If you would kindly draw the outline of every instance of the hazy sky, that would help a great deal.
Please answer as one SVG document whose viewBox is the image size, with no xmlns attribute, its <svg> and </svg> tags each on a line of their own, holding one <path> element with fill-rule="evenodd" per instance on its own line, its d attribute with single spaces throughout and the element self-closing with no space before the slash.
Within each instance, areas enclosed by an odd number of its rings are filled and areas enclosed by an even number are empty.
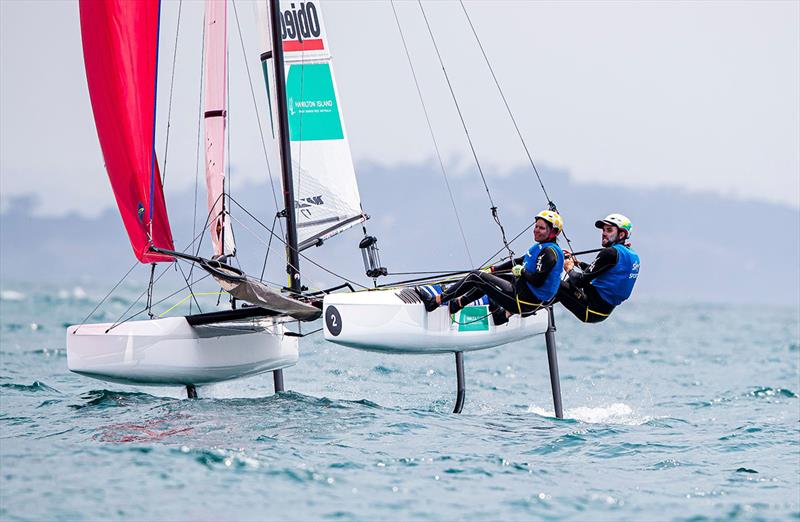
<svg viewBox="0 0 800 522">
<path fill-rule="evenodd" d="M 644 186 L 670 185 L 800 206 L 800 2 L 474 2 L 465 3 L 527 142 L 539 163 L 566 168 L 577 181 Z M 34 192 L 40 199 L 39 213 L 60 214 L 73 209 L 90 215 L 113 203 L 95 133 L 83 67 L 77 1 L 0 1 L 0 162 L 2 199 Z M 432 160 L 433 149 L 389 3 L 385 1 L 327 1 L 323 3 L 348 132 L 355 160 L 393 164 Z M 479 155 L 489 176 L 499 176 L 527 162 L 458 2 L 430 1 L 424 4 Z M 193 186 L 195 175 L 203 2 L 183 1 L 171 117 L 167 189 Z M 396 2 L 435 130 L 449 167 L 473 183 L 471 157 L 416 2 Z M 229 7 L 231 82 L 230 130 L 234 176 L 263 179 L 265 166 L 233 10 Z M 163 159 L 178 2 L 166 2 L 163 11 L 159 108 L 159 156 Z M 236 2 L 259 106 L 264 110 L 264 92 L 259 67 L 252 5 Z"/>
</svg>

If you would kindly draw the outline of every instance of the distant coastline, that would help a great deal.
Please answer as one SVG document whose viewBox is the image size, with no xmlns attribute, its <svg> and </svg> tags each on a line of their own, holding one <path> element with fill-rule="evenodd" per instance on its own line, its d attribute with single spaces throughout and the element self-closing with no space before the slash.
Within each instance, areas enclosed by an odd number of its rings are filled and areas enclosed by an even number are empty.
<svg viewBox="0 0 800 522">
<path fill-rule="evenodd" d="M 692 193 L 677 189 L 647 189 L 576 183 L 562 170 L 543 168 L 546 186 L 565 217 L 568 235 L 576 249 L 596 247 L 597 237 L 592 225 L 596 217 L 614 211 L 627 213 L 635 223 L 633 241 L 643 260 L 642 277 L 637 289 L 639 298 L 674 302 L 751 303 L 799 305 L 800 277 L 796 268 L 800 253 L 800 210 L 788 206 L 741 200 L 708 193 Z M 367 223 L 369 233 L 378 236 L 382 259 L 392 271 L 467 269 L 470 265 L 440 170 L 429 163 L 387 167 L 374 164 L 357 165 L 363 208 L 373 217 Z M 135 261 L 116 208 L 108 208 L 94 219 L 72 214 L 59 217 L 38 217 L 30 211 L 35 201 L 29 197 L 8 198 L 0 216 L 0 277 L 4 282 L 31 281 L 76 283 L 84 278 L 112 285 Z M 500 247 L 498 230 L 489 215 L 488 202 L 474 172 L 448 174 L 474 265 L 480 263 Z M 545 201 L 532 173 L 523 169 L 488 179 L 502 219 L 510 236 L 516 235 Z M 328 242 L 323 248 L 306 251 L 312 259 L 324 260 L 326 266 L 366 282 L 357 245 L 361 230 L 353 230 Z M 166 195 L 176 247 L 183 248 L 193 236 L 193 189 Z M 268 185 L 232 185 L 232 196 L 257 214 L 261 220 L 271 224 L 275 209 Z M 260 271 L 265 250 L 263 242 L 239 227 L 236 239 L 251 256 L 239 260 L 246 269 Z M 283 280 L 277 255 L 268 270 L 278 280 Z M 322 283 L 336 283 L 329 275 L 308 270 L 309 274 Z M 517 251 L 525 250 L 530 239 L 526 232 L 514 246 Z"/>
</svg>

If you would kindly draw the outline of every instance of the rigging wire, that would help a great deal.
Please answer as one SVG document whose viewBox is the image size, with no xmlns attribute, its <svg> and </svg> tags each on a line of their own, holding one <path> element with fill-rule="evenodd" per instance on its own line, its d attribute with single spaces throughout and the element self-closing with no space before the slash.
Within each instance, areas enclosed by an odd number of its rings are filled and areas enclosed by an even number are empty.
<svg viewBox="0 0 800 522">
<path fill-rule="evenodd" d="M 211 210 L 209 212 L 206 223 L 201 231 L 183 248 L 182 253 L 188 250 L 200 239 L 198 245 L 198 252 L 206 231 L 210 225 L 210 220 Z M 139 263 L 138 260 L 128 271 L 123 277 L 108 293 L 88 316 L 84 320 L 81 324 L 82 326 L 85 322 L 128 276 Z M 139 296 L 118 318 L 117 320 L 106 332 L 130 319 L 131 317 L 119 322 L 121 318 L 131 310 L 135 304 L 139 302 L 144 295 L 148 292 L 148 288 L 139 295 Z M 152 280 L 152 285 L 159 281 L 167 272 L 169 266 L 168 264 L 156 278 Z M 192 288 L 191 286 L 206 279 L 210 275 L 206 275 L 196 281 L 192 281 L 186 286 L 180 289 Z M 192 271 L 196 263 L 192 262 L 188 279 L 192 277 Z M 134 317 L 145 311 L 146 308 L 132 316 Z M 160 304 L 163 300 L 154 303 L 154 305 Z"/>
<path fill-rule="evenodd" d="M 456 96 L 447 72 L 440 52 L 423 6 L 421 0 L 417 0 L 422 14 L 446 81 L 457 111 L 479 173 L 491 205 L 490 209 L 493 218 L 499 228 L 504 246 L 508 253 L 511 259 L 514 255 L 506 238 L 505 230 L 500 220 L 498 213 L 498 209 L 494 202 L 471 138 Z"/>
<path fill-rule="evenodd" d="M 150 290 L 150 289 L 156 282 L 160 280 L 163 275 L 167 273 L 169 266 L 166 266 L 161 272 L 143 292 L 139 294 L 136 300 L 132 302 L 130 306 L 120 315 L 116 322 L 111 325 L 105 332 L 106 334 L 112 329 L 126 321 L 130 319 L 130 317 L 120 322 L 120 319 L 132 309 L 134 305 L 138 303 Z M 138 315 L 148 310 L 145 308 L 135 314 L 134 316 Z"/>
<path fill-rule="evenodd" d="M 180 264 L 176 262 L 175 265 L 180 272 L 189 290 L 191 298 L 192 298 L 197 306 L 199 312 L 202 313 L 202 310 L 196 297 L 193 289 L 184 271 Z M 190 314 L 191 312 L 191 300 L 190 302 Z"/>
<path fill-rule="evenodd" d="M 189 247 L 192 246 L 197 237 L 196 233 L 197 217 L 197 201 L 199 180 L 200 162 L 200 153 L 201 133 L 203 118 L 203 105 L 204 85 L 202 72 L 204 69 L 205 59 L 205 37 L 206 25 L 204 20 L 203 26 L 201 50 L 200 72 L 201 71 L 199 86 L 197 134 L 196 155 L 195 181 L 194 192 L 194 201 L 192 227 L 192 234 L 194 238 Z M 189 273 L 190 284 L 194 282 L 192 269 Z M 192 311 L 192 303 L 190 300 L 190 314 Z M 205 232 L 205 226 L 204 229 L 201 234 Z"/>
<path fill-rule="evenodd" d="M 182 0 L 179 0 L 176 34 L 175 39 L 173 57 L 168 108 L 166 135 L 164 155 L 164 163 L 161 182 L 162 182 L 162 188 L 166 180 L 169 139 L 170 135 L 172 103 L 173 99 L 177 52 L 181 18 L 182 6 Z"/>
<path fill-rule="evenodd" d="M 274 236 L 270 233 L 269 241 L 267 246 L 264 260 L 259 280 L 263 282 L 263 280 L 267 264 L 267 263 L 271 248 L 271 243 Z M 274 230 L 275 225 L 278 218 L 277 212 L 273 218 L 273 223 L 270 230 Z"/>
<path fill-rule="evenodd" d="M 505 231 L 497 213 L 497 209 L 495 205 L 462 113 L 446 70 L 434 36 L 423 6 L 418 0 L 427 28 L 435 49 L 452 97 L 458 113 L 485 189 L 490 202 L 493 217 L 500 229 L 504 246 L 489 258 L 488 262 L 506 249 L 512 258 L 513 254 L 506 238 Z M 393 1 L 390 1 L 409 64 L 411 68 L 418 94 L 420 98 L 431 135 L 450 196 L 468 256 L 472 264 L 471 257 L 456 206 L 436 140 L 424 102 L 405 39 Z M 495 74 L 463 2 L 459 0 L 490 71 L 503 101 L 520 139 L 536 176 L 551 209 L 557 211 L 556 207 L 546 190 L 529 150 Z M 174 77 L 176 62 L 177 45 L 180 23 L 182 1 L 179 5 L 178 22 L 178 28 L 176 35 L 175 52 L 173 58 L 173 69 L 172 73 L 165 154 L 164 173 L 161 183 L 165 181 L 169 136 L 169 122 L 171 111 Z M 151 272 L 151 281 L 148 288 L 122 315 L 128 312 L 143 296 L 145 292 L 148 294 L 148 303 L 145 309 L 122 321 L 111 326 L 109 330 L 145 311 L 150 311 L 152 304 L 152 295 L 153 285 L 166 273 L 166 269 L 154 280 L 155 264 L 153 262 Z M 261 276 L 262 280 L 273 237 L 275 237 L 274 226 L 277 219 L 277 213 L 274 219 L 272 228 L 269 228 L 228 194 L 229 200 L 236 204 L 256 222 L 270 233 L 270 237 Z M 193 235 L 196 231 L 196 219 L 199 165 L 200 121 L 198 121 L 197 158 L 195 186 L 193 229 Z M 300 252 L 299 255 L 321 269 L 336 277 L 366 289 L 366 287 L 334 272 L 315 262 Z M 123 277 L 98 304 L 95 309 L 84 319 L 84 323 L 128 276 L 135 267 L 136 262 Z M 184 278 L 186 286 L 154 304 L 158 304 L 186 288 L 190 289 L 195 282 L 188 279 L 179 264 L 176 263 Z M 278 206 L 270 165 L 268 159 L 267 164 L 273 196 L 277 210 Z M 244 46 L 235 1 L 233 2 L 234 10 L 243 54 Z M 257 107 L 249 67 L 245 58 L 245 63 L 248 75 L 254 106 Z M 262 148 L 267 159 L 266 149 L 260 118 L 256 110 L 259 129 L 262 140 Z M 199 233 L 200 239 L 197 250 L 199 252 L 205 230 L 208 226 L 211 210 L 203 230 Z M 511 244 L 533 226 L 533 222 L 511 240 Z M 197 235 L 186 248 L 188 249 L 197 241 Z M 228 153 L 230 158 L 230 132 L 229 130 Z M 200 307 L 192 291 L 192 296 L 199 310 Z M 196 282 L 202 281 L 210 276 L 206 275 Z M 571 245 L 569 238 L 564 234 L 567 243 Z M 201 101 L 202 105 L 202 79 L 201 81 Z M 230 162 L 227 169 L 230 176 Z M 282 238 L 278 237 L 279 241 L 286 243 Z M 421 275 L 433 272 L 420 272 Z M 201 59 L 201 65 L 204 60 L 204 55 Z M 195 266 L 192 262 L 192 271 Z M 190 269 L 190 278 L 193 273 Z M 303 81 L 301 77 L 301 90 Z M 409 275 L 415 274 L 409 271 Z M 205 33 L 205 23 L 203 29 Z"/>
<path fill-rule="evenodd" d="M 365 289 L 369 288 L 348 278 L 334 272 L 321 265 L 305 255 L 298 250 L 295 250 L 299 256 L 326 272 L 342 280 Z M 258 224 L 266 230 L 274 237 L 286 246 L 287 250 L 289 247 L 287 243 L 283 238 L 278 236 L 261 221 L 233 198 L 230 200 Z M 256 235 L 256 238 L 263 243 L 265 241 Z M 296 270 L 297 270 L 297 267 L 291 267 Z"/>
<path fill-rule="evenodd" d="M 141 263 L 137 260 L 126 273 L 111 289 L 101 300 L 95 307 L 83 320 L 79 325 L 79 327 L 84 325 L 86 322 L 113 293 L 132 272 Z M 184 252 L 190 248 L 197 240 L 201 236 L 205 233 L 206 226 L 183 250 Z M 169 266 L 167 266 L 159 277 L 155 279 L 154 284 L 163 275 L 165 274 Z M 134 306 L 132 305 L 124 312 L 119 316 L 118 320 Z M 143 295 L 147 292 L 145 290 L 134 303 L 139 301 Z M 200 280 L 190 283 L 193 284 L 200 281 Z"/>
<path fill-rule="evenodd" d="M 394 0 L 390 0 L 390 3 L 409 65 L 416 88 L 423 110 L 428 128 L 434 147 L 435 151 L 454 212 L 457 223 L 464 245 L 468 260 L 471 266 L 475 266 L 471 254 L 454 197 L 437 141 L 433 130 L 428 111 L 422 93 L 406 41 L 399 19 L 394 2 Z"/>
<path fill-rule="evenodd" d="M 150 315 L 151 320 L 154 316 L 151 311 L 153 288 L 154 281 L 153 280 L 154 275 L 156 266 L 155 262 L 151 264 L 150 281 L 147 290 L 147 302 L 146 307 L 149 317 Z"/>
<path fill-rule="evenodd" d="M 303 139 L 303 125 L 304 119 L 302 110 L 300 110 L 297 117 L 298 125 L 298 157 L 296 158 L 297 170 L 295 178 L 296 182 L 294 189 L 294 193 L 291 199 L 296 202 L 298 196 L 302 193 L 301 190 L 303 178 L 302 171 Z M 305 101 L 304 95 L 305 77 L 305 46 L 303 46 L 300 55 L 300 100 Z M 291 141 L 291 126 L 289 124 L 287 140 Z M 297 213 L 295 213 L 295 226 L 297 229 Z M 289 96 L 287 85 L 287 97 Z M 299 277 L 299 268 L 297 268 L 298 274 Z M 284 66 L 285 64 L 285 54 L 284 56 Z"/>
<path fill-rule="evenodd" d="M 458 0 L 460 4 L 490 72 L 505 107 L 527 156 L 533 171 L 547 200 L 550 211 L 558 212 L 557 207 L 549 195 L 545 187 L 539 172 L 534 161 L 531 153 L 523 136 L 504 93 L 476 30 L 465 6 L 463 0 Z M 573 249 L 569 238 L 563 229 L 562 233 L 571 251 Z"/>
<path fill-rule="evenodd" d="M 136 317 L 147 310 L 143 309 L 138 312 L 116 322 L 104 332 L 107 333 L 118 326 Z M 188 287 L 184 286 L 158 301 L 152 304 L 156 306 L 181 292 Z M 144 296 L 144 291 L 129 307 L 120 317 L 121 317 L 128 313 L 139 300 Z M 156 279 L 157 282 L 166 272 L 166 268 Z M 211 276 L 208 274 L 195 282 L 199 282 Z"/>
<path fill-rule="evenodd" d="M 276 213 L 280 211 L 280 208 L 277 197 L 272 173 L 267 151 L 263 130 L 260 113 L 258 109 L 252 78 L 250 71 L 248 62 L 246 58 L 246 54 L 235 0 L 232 3 L 234 10 L 235 18 L 246 71 L 257 122 L 265 161 L 267 167 L 271 190 L 276 209 Z M 279 222 L 281 234 L 284 234 L 282 223 Z"/>
<path fill-rule="evenodd" d="M 95 307 L 79 324 L 75 331 L 77 334 L 78 329 L 86 323 L 86 322 L 112 294 L 119 286 L 130 274 L 139 264 L 138 259 L 125 274 L 111 289 L 101 300 Z"/>
</svg>

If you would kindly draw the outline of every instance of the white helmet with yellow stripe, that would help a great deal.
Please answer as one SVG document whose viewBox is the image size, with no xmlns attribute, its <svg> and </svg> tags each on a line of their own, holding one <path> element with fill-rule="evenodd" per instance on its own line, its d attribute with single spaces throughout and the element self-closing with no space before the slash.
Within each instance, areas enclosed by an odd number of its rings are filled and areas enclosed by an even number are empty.
<svg viewBox="0 0 800 522">
<path fill-rule="evenodd" d="M 550 224 L 553 228 L 556 235 L 562 231 L 563 227 L 563 221 L 560 215 L 554 211 L 548 210 L 543 210 L 536 215 L 536 219 L 541 219 Z"/>
<path fill-rule="evenodd" d="M 625 216 L 618 213 L 613 213 L 600 220 L 596 221 L 595 226 L 602 229 L 604 225 L 611 225 L 616 226 L 619 230 L 623 230 L 627 233 L 626 238 L 630 238 L 632 231 L 632 222 Z"/>
</svg>

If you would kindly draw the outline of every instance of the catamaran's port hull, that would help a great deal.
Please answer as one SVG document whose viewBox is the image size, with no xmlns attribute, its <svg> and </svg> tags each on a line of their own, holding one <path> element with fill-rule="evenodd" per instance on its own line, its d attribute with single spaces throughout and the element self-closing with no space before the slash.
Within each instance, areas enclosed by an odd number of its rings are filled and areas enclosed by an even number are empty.
<svg viewBox="0 0 800 522">
<path fill-rule="evenodd" d="M 471 351 L 494 347 L 545 333 L 548 321 L 546 309 L 528 317 L 512 316 L 507 324 L 496 326 L 490 316 L 485 317 L 485 329 L 479 313 L 475 319 L 468 320 L 457 315 L 454 322 L 445 306 L 428 313 L 420 302 L 410 302 L 408 291 L 401 298 L 399 289 L 330 294 L 324 297 L 323 308 L 324 338 L 331 342 L 356 349 L 386 353 L 411 354 L 426 354 Z M 459 326 L 459 322 L 473 324 L 468 321 L 476 321 L 472 327 Z"/>
<path fill-rule="evenodd" d="M 130 321 L 116 326 L 108 331 L 112 324 L 89 324 L 69 327 L 67 331 L 67 366 L 73 372 L 106 381 L 125 384 L 146 385 L 198 385 L 219 382 L 253 375 L 294 365 L 298 360 L 298 341 L 296 337 L 284 336 L 284 326 L 268 318 L 231 323 L 190 326 L 183 316 L 145 321 Z"/>
</svg>

